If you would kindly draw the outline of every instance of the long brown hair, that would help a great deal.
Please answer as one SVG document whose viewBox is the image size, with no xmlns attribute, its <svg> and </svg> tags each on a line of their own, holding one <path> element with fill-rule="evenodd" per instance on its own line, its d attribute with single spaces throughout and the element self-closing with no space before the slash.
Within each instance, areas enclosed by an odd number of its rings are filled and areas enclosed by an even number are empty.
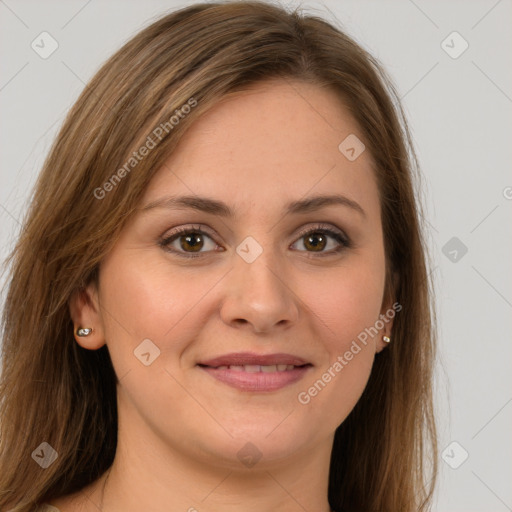
<svg viewBox="0 0 512 512">
<path fill-rule="evenodd" d="M 355 511 L 415 512 L 430 510 L 437 470 L 437 450 L 432 398 L 432 383 L 436 333 L 432 282 L 429 276 L 420 202 L 418 198 L 420 174 L 407 123 L 395 88 L 376 59 L 341 30 L 321 18 L 258 1 L 199 3 L 166 15 L 136 35 L 103 65 L 82 93 L 64 123 L 39 176 L 19 240 L 8 261 L 10 275 L 3 316 L 3 353 L 0 389 L 0 509 L 11 506 L 14 512 L 28 512 L 37 504 L 79 490 L 100 477 L 113 462 L 117 443 L 116 378 L 106 345 L 97 351 L 85 350 L 75 343 L 68 299 L 97 277 L 98 267 L 136 207 L 152 176 L 164 163 L 192 122 L 226 96 L 265 79 L 304 80 L 335 91 L 356 119 L 373 158 L 379 188 L 387 268 L 386 295 L 404 306 L 394 320 L 391 344 L 377 356 L 367 387 L 353 411 L 337 429 L 332 453 L 328 496 L 331 508 Z M 159 125 L 167 128 L 156 146 L 132 168 L 125 165 Z M 44 470 L 30 456 L 45 441 L 57 451 L 57 459 Z M 172 115 L 195 102 L 177 122 L 170 122 Z"/>
</svg>

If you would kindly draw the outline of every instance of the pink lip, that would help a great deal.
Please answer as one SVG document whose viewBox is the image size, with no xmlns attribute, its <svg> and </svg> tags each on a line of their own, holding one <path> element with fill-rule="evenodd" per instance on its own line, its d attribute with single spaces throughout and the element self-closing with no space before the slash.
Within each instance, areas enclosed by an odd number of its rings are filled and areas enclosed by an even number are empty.
<svg viewBox="0 0 512 512">
<path fill-rule="evenodd" d="M 242 353 L 231 353 L 198 363 L 199 367 L 218 380 L 243 391 L 273 391 L 284 387 L 300 380 L 313 365 L 301 358 L 290 354 L 280 353 L 261 355 L 246 352 Z M 244 370 L 218 367 L 231 366 L 244 366 L 246 365 L 270 366 L 275 365 L 292 365 L 296 367 L 289 370 L 269 372 L 248 372 Z"/>
<path fill-rule="evenodd" d="M 243 370 L 221 369 L 205 366 L 200 366 L 201 369 L 205 371 L 218 380 L 242 391 L 273 391 L 284 387 L 301 379 L 304 375 L 312 366 L 308 365 L 297 367 L 292 370 L 279 371 L 267 373 L 263 372 L 247 372 Z"/>
<path fill-rule="evenodd" d="M 296 356 L 284 353 L 279 353 L 263 355 L 247 352 L 241 352 L 239 353 L 233 353 L 219 356 L 209 360 L 198 362 L 199 365 L 212 367 L 238 365 L 271 365 L 284 364 L 298 366 L 308 364 L 308 362 L 301 358 Z"/>
</svg>

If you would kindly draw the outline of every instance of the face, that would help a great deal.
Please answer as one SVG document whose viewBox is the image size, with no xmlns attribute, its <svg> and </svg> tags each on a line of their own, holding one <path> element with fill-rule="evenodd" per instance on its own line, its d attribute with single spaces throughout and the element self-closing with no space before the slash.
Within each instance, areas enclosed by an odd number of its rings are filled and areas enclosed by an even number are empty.
<svg viewBox="0 0 512 512">
<path fill-rule="evenodd" d="M 355 158 L 348 146 L 338 147 L 350 135 L 364 138 L 353 118 L 332 91 L 301 82 L 269 81 L 222 101 L 200 119 L 182 139 L 177 150 L 156 175 L 145 192 L 139 211 L 124 228 L 119 240 L 100 267 L 99 287 L 89 286 L 90 301 L 74 301 L 71 311 L 75 323 L 95 328 L 92 337 L 78 339 L 89 350 L 107 344 L 119 382 L 118 391 L 119 422 L 125 433 L 157 442 L 174 452 L 224 465 L 237 464 L 245 449 L 259 455 L 261 465 L 308 451 L 329 440 L 357 402 L 369 378 L 375 354 L 383 348 L 382 334 L 390 334 L 392 320 L 381 321 L 390 304 L 384 304 L 385 260 L 378 191 L 368 150 Z M 319 196 L 339 196 L 337 201 L 304 202 Z M 190 196 L 196 200 L 178 202 L 181 196 Z"/>
</svg>

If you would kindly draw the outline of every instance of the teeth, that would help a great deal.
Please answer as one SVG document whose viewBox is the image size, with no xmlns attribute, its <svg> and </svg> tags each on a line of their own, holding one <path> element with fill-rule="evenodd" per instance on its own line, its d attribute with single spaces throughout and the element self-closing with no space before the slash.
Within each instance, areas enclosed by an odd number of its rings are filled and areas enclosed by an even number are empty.
<svg viewBox="0 0 512 512">
<path fill-rule="evenodd" d="M 280 364 L 276 365 L 229 365 L 231 366 L 224 365 L 215 368 L 219 370 L 224 370 L 229 369 L 233 371 L 243 371 L 251 373 L 262 372 L 266 373 L 270 373 L 278 371 L 280 372 L 283 371 L 292 370 L 296 367 L 293 365 Z"/>
</svg>

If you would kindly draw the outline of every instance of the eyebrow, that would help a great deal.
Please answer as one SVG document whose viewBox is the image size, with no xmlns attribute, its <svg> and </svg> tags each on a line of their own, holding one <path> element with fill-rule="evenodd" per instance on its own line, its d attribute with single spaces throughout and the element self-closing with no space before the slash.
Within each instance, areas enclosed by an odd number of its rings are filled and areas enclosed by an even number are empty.
<svg viewBox="0 0 512 512">
<path fill-rule="evenodd" d="M 235 217 L 234 211 L 224 202 L 205 197 L 195 196 L 167 196 L 151 202 L 142 207 L 142 211 L 146 211 L 157 208 L 182 209 L 192 209 L 203 212 L 229 218 Z M 291 202 L 285 206 L 284 214 L 298 214 L 309 213 L 331 205 L 339 205 L 347 207 L 359 213 L 362 217 L 366 218 L 366 213 L 362 207 L 355 201 L 343 195 L 319 195 Z"/>
</svg>

